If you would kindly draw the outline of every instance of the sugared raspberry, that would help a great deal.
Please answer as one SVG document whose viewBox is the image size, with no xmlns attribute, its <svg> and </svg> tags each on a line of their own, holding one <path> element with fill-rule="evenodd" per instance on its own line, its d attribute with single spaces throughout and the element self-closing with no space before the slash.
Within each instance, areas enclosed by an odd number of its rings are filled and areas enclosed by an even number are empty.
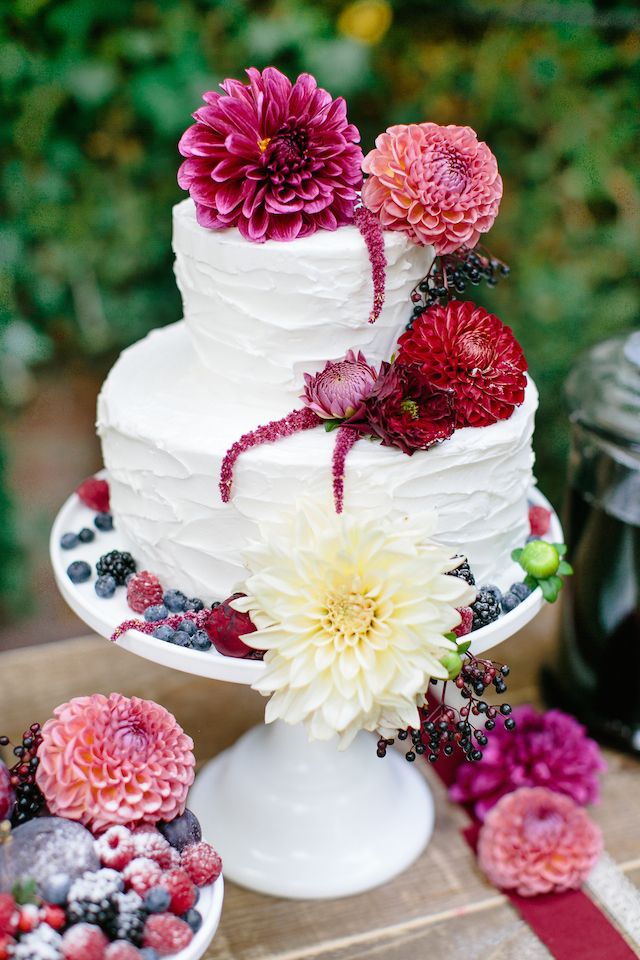
<svg viewBox="0 0 640 960">
<path fill-rule="evenodd" d="M 179 868 L 168 871 L 162 874 L 158 885 L 163 887 L 169 892 L 171 899 L 169 910 L 177 915 L 181 915 L 194 906 L 197 898 L 197 893 L 194 884 L 185 870 Z"/>
<path fill-rule="evenodd" d="M 0 893 L 0 935 L 6 935 L 13 936 L 17 929 L 18 920 L 19 916 L 17 906 L 14 897 L 9 893 Z"/>
<path fill-rule="evenodd" d="M 153 829 L 150 831 L 140 831 L 133 834 L 133 841 L 135 849 L 135 856 L 147 858 L 152 860 L 158 864 L 163 870 L 168 870 L 173 866 L 175 862 L 172 855 L 172 848 L 166 839 L 157 830 Z"/>
<path fill-rule="evenodd" d="M 471 632 L 473 621 L 473 610 L 468 606 L 457 608 L 458 612 L 461 616 L 461 622 L 453 631 L 457 637 L 465 636 Z"/>
<path fill-rule="evenodd" d="M 142 955 L 138 949 L 131 943 L 125 940 L 116 940 L 107 946 L 104 956 L 104 960 L 140 960 Z"/>
<path fill-rule="evenodd" d="M 144 931 L 143 946 L 155 948 L 161 956 L 168 956 L 181 950 L 188 946 L 194 934 L 186 922 L 169 913 L 153 914 L 146 921 Z"/>
<path fill-rule="evenodd" d="M 145 893 L 152 887 L 158 885 L 162 872 L 158 864 L 148 858 L 140 857 L 136 857 L 123 869 L 122 874 L 123 878 L 128 889 L 132 889 L 141 896 L 144 897 Z"/>
<path fill-rule="evenodd" d="M 159 580 L 154 574 L 145 570 L 133 575 L 127 585 L 127 601 L 130 608 L 140 614 L 144 613 L 148 606 L 162 604 L 164 592 Z"/>
<path fill-rule="evenodd" d="M 105 952 L 108 941 L 101 929 L 93 924 L 82 923 L 69 927 L 62 939 L 62 951 L 64 960 L 104 960 Z"/>
<path fill-rule="evenodd" d="M 530 533 L 532 536 L 541 537 L 545 536 L 549 531 L 551 522 L 551 511 L 543 506 L 534 505 L 529 508 L 529 515 Z"/>
<path fill-rule="evenodd" d="M 186 847 L 181 853 L 181 865 L 196 886 L 203 886 L 214 882 L 219 877 L 222 870 L 222 861 L 219 855 L 211 845 L 203 841 Z"/>
<path fill-rule="evenodd" d="M 82 502 L 88 507 L 98 513 L 108 513 L 110 509 L 110 499 L 109 486 L 106 480 L 95 477 L 90 477 L 85 480 L 77 487 L 76 492 Z"/>
<path fill-rule="evenodd" d="M 60 906 L 49 904 L 45 904 L 41 909 L 40 913 L 41 921 L 57 931 L 61 930 L 66 925 L 66 914 L 64 909 Z"/>
<path fill-rule="evenodd" d="M 129 829 L 121 825 L 114 825 L 94 841 L 94 849 L 103 866 L 121 871 L 137 854 L 133 835 Z"/>
<path fill-rule="evenodd" d="M 12 957 L 13 953 L 12 949 L 16 942 L 13 937 L 8 934 L 0 934 L 0 960 L 8 960 Z"/>
<path fill-rule="evenodd" d="M 39 925 L 41 921 L 39 908 L 35 904 L 29 903 L 19 907 L 18 930 L 23 934 L 28 933 L 36 929 Z"/>
</svg>

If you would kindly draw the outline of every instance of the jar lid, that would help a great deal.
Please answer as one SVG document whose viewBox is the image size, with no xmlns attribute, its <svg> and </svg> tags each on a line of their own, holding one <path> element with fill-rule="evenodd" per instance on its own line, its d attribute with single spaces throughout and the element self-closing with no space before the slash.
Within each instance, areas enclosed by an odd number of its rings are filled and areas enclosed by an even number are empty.
<svg viewBox="0 0 640 960">
<path fill-rule="evenodd" d="M 579 358 L 568 377 L 566 391 L 572 419 L 616 441 L 633 446 L 640 445 L 640 331 L 615 337 L 597 344 Z"/>
</svg>

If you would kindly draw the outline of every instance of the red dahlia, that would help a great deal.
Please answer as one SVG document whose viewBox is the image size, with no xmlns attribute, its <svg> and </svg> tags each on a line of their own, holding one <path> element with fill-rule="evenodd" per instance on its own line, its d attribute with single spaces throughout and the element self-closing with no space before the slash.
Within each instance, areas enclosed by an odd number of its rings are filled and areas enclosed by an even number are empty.
<svg viewBox="0 0 640 960">
<path fill-rule="evenodd" d="M 381 439 L 383 445 L 397 447 L 410 456 L 417 449 L 426 449 L 435 443 L 450 437 L 454 431 L 456 418 L 453 391 L 430 383 L 422 373 L 419 364 L 393 364 L 383 363 L 378 378 L 372 392 L 365 403 L 365 422 L 360 429 L 367 433 L 372 432 Z"/>
<path fill-rule="evenodd" d="M 457 427 L 488 425 L 511 416 L 515 408 L 524 401 L 527 364 L 522 350 L 511 330 L 496 317 L 473 303 L 453 300 L 445 307 L 439 305 L 428 308 L 400 338 L 397 364 L 418 364 L 424 377 L 441 388 L 447 387 L 455 390 Z"/>
</svg>

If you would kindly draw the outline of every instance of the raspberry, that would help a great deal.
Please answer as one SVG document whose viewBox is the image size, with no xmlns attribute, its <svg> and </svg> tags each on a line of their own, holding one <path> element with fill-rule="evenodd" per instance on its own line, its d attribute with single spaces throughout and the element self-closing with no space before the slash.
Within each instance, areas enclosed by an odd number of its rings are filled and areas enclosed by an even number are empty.
<svg viewBox="0 0 640 960">
<path fill-rule="evenodd" d="M 157 577 L 148 571 L 142 571 L 132 576 L 127 585 L 127 601 L 130 608 L 141 615 L 148 606 L 161 604 L 163 600 L 163 589 Z"/>
<path fill-rule="evenodd" d="M 158 885 L 162 872 L 158 864 L 148 858 L 142 857 L 136 857 L 123 869 L 122 874 L 124 880 L 127 888 L 132 889 L 142 897 L 151 888 Z"/>
<path fill-rule="evenodd" d="M 222 869 L 222 861 L 219 855 L 211 845 L 203 841 L 186 847 L 181 853 L 181 865 L 195 885 L 202 886 L 212 883 L 220 876 Z"/>
<path fill-rule="evenodd" d="M 136 857 L 148 858 L 156 863 L 164 870 L 168 870 L 173 866 L 175 862 L 172 855 L 172 848 L 168 842 L 158 831 L 154 829 L 152 831 L 136 832 L 133 836 Z"/>
<path fill-rule="evenodd" d="M 40 917 L 43 922 L 57 931 L 61 930 L 66 924 L 66 915 L 65 911 L 61 906 L 45 904 L 40 911 Z"/>
<path fill-rule="evenodd" d="M 104 960 L 140 960 L 141 955 L 139 950 L 131 943 L 125 940 L 116 940 L 107 946 L 104 956 Z"/>
<path fill-rule="evenodd" d="M 143 945 L 157 950 L 161 957 L 168 956 L 181 950 L 188 946 L 194 936 L 187 923 L 169 913 L 162 913 L 151 916 L 146 920 Z"/>
<path fill-rule="evenodd" d="M 35 904 L 29 903 L 19 907 L 18 930 L 22 933 L 29 933 L 36 929 L 40 923 L 40 912 L 38 908 Z"/>
<path fill-rule="evenodd" d="M 7 934 L 0 934 L 0 960 L 9 960 L 9 958 L 13 956 L 13 951 L 12 949 L 16 942 L 13 937 Z"/>
<path fill-rule="evenodd" d="M 551 516 L 551 511 L 543 506 L 534 505 L 529 508 L 529 515 L 530 532 L 532 536 L 541 537 L 548 533 L 550 528 Z"/>
<path fill-rule="evenodd" d="M 163 873 L 158 885 L 163 887 L 169 892 L 171 899 L 169 910 L 177 915 L 181 915 L 194 906 L 197 896 L 196 888 L 185 870 L 179 868 Z"/>
<path fill-rule="evenodd" d="M 0 893 L 0 936 L 5 935 L 13 936 L 17 929 L 18 918 L 19 916 L 17 906 L 13 896 L 9 893 Z"/>
<path fill-rule="evenodd" d="M 88 507 L 98 513 L 108 513 L 110 508 L 110 499 L 109 486 L 106 480 L 95 477 L 90 477 L 85 480 L 77 487 L 76 492 L 82 502 Z"/>
<path fill-rule="evenodd" d="M 132 833 L 128 828 L 120 825 L 114 825 L 94 841 L 94 849 L 103 866 L 120 871 L 136 856 L 136 850 Z"/>
<path fill-rule="evenodd" d="M 62 951 L 64 960 L 103 960 L 108 940 L 100 928 L 92 924 L 82 923 L 69 927 L 62 939 Z"/>
<path fill-rule="evenodd" d="M 473 621 L 473 611 L 469 605 L 461 608 L 457 608 L 458 612 L 461 616 L 461 622 L 453 631 L 458 638 L 466 635 L 471 632 Z"/>
</svg>

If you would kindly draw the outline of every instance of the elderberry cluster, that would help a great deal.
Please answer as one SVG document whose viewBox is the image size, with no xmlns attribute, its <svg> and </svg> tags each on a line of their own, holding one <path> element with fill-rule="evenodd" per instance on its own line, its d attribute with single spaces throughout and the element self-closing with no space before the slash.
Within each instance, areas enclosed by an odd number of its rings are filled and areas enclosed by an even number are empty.
<svg viewBox="0 0 640 960">
<path fill-rule="evenodd" d="M 463 668 L 454 683 L 465 703 L 457 708 L 444 703 L 447 681 L 442 690 L 442 702 L 429 702 L 419 710 L 421 722 L 419 728 L 410 728 L 398 731 L 397 736 L 400 741 L 411 741 L 405 756 L 406 761 L 413 762 L 417 756 L 426 755 L 428 762 L 435 762 L 441 754 L 448 757 L 458 748 L 468 761 L 479 762 L 483 756 L 482 748 L 488 743 L 488 735 L 501 720 L 507 730 L 513 730 L 516 725 L 510 704 L 505 702 L 498 706 L 490 705 L 483 697 L 487 689 L 493 687 L 499 696 L 508 690 L 505 680 L 509 673 L 509 667 L 474 657 L 466 653 Z M 383 758 L 395 739 L 381 737 L 377 744 L 377 755 Z"/>
<path fill-rule="evenodd" d="M 15 796 L 15 802 L 13 814 L 11 818 L 14 827 L 38 816 L 44 805 L 44 797 L 36 783 L 36 773 L 39 763 L 37 752 L 42 740 L 40 723 L 34 723 L 23 734 L 21 744 L 13 747 L 13 753 L 17 759 L 16 763 L 9 769 L 10 780 Z M 5 747 L 11 745 L 8 736 L 0 736 L 0 747 Z"/>
<path fill-rule="evenodd" d="M 495 287 L 501 277 L 508 277 L 510 267 L 480 247 L 469 249 L 463 247 L 453 253 L 436 257 L 433 262 L 428 274 L 421 280 L 411 294 L 411 300 L 414 305 L 411 318 L 411 324 L 427 308 L 441 301 L 448 302 L 452 297 L 457 298 L 459 294 L 464 294 L 469 283 L 475 286 L 485 281 L 489 287 Z"/>
</svg>

